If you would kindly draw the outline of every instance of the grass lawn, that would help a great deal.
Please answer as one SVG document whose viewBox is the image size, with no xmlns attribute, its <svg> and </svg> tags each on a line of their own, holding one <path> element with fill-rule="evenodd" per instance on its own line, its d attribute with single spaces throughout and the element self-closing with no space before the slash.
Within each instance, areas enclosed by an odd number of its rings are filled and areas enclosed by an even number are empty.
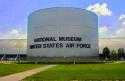
<svg viewBox="0 0 125 81">
<path fill-rule="evenodd" d="M 33 64 L 0 64 L 0 77 L 3 76 L 8 75 L 14 73 L 20 72 L 32 69 L 38 67 L 42 66 L 43 65 Z"/>
<path fill-rule="evenodd" d="M 51 68 L 43 72 L 37 74 L 30 77 L 28 77 L 23 81 L 50 81 L 48 80 L 52 81 L 56 80 L 57 81 L 62 81 L 77 80 L 90 80 L 90 79 L 92 80 L 109 79 L 107 80 L 111 79 L 109 80 L 124 79 L 125 81 L 125 64 L 78 64 L 74 65 L 59 65 L 53 68 Z"/>
</svg>

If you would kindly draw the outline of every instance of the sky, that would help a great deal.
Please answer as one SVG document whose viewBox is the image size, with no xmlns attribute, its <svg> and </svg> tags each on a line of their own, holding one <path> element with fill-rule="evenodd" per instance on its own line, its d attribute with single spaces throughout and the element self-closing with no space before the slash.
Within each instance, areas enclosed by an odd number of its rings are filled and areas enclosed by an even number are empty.
<svg viewBox="0 0 125 81">
<path fill-rule="evenodd" d="M 74 7 L 79 8 L 86 9 L 93 12 L 97 14 L 99 18 L 99 27 L 98 25 L 99 33 L 99 38 L 125 38 L 125 4 L 125 0 L 0 0 L 0 39 L 26 39 L 27 31 L 27 24 L 28 18 L 27 20 L 28 15 L 34 11 L 39 9 L 43 9 L 53 7 Z"/>
</svg>

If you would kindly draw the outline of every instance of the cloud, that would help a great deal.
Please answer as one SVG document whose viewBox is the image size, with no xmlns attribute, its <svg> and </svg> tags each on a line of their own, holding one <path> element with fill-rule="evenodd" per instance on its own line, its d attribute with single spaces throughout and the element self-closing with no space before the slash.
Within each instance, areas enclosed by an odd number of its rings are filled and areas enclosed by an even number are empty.
<svg viewBox="0 0 125 81">
<path fill-rule="evenodd" d="M 125 48 L 125 41 L 124 43 L 125 39 L 124 40 L 125 36 L 125 14 L 121 14 L 123 15 L 120 15 L 117 22 L 118 22 L 117 26 L 116 24 L 117 28 L 116 30 L 111 30 L 109 27 L 105 26 L 99 28 L 99 38 L 100 36 L 99 41 L 99 47 L 101 52 L 103 48 L 107 46 L 108 47 L 111 49 Z"/>
<path fill-rule="evenodd" d="M 111 35 L 112 35 L 110 30 L 108 26 L 101 26 L 103 27 L 99 27 L 99 37 L 102 38 L 109 38 L 110 36 Z"/>
<path fill-rule="evenodd" d="M 125 39 L 120 38 L 116 39 L 118 38 L 100 38 L 99 41 L 99 47 L 100 53 L 104 47 L 110 47 L 108 48 L 112 49 L 125 48 L 125 41 L 124 43 Z"/>
<path fill-rule="evenodd" d="M 115 34 L 116 37 L 125 37 L 125 27 L 121 27 L 123 28 L 118 29 Z"/>
<path fill-rule="evenodd" d="M 27 34 L 22 31 L 18 29 L 11 29 L 11 30 L 1 33 L 0 34 L 0 39 L 26 39 L 27 36 L 25 35 Z"/>
<path fill-rule="evenodd" d="M 121 25 L 125 25 L 125 21 L 121 23 L 123 24 Z"/>
<path fill-rule="evenodd" d="M 89 5 L 87 8 L 87 10 L 91 11 L 97 14 L 97 15 L 104 16 L 111 16 L 112 14 L 112 12 L 108 7 L 107 3 L 103 3 L 101 4 L 97 3 L 93 5 Z"/>
<path fill-rule="evenodd" d="M 12 29 L 9 33 L 14 35 L 18 35 L 19 33 L 20 32 L 16 29 Z"/>
<path fill-rule="evenodd" d="M 116 24 L 117 28 L 114 30 L 108 29 L 111 27 L 105 26 L 103 26 L 99 28 L 99 37 L 102 38 L 125 38 L 125 14 L 123 14 L 119 16 L 117 26 Z M 113 28 L 113 27 L 112 26 L 112 28 Z"/>
<path fill-rule="evenodd" d="M 119 20 L 121 20 L 125 19 L 125 14 L 121 14 L 123 15 L 120 15 Z"/>
<path fill-rule="evenodd" d="M 108 27 L 104 26 L 102 27 L 100 27 L 99 30 L 100 33 L 104 33 L 108 32 Z"/>
<path fill-rule="evenodd" d="M 118 21 L 119 19 L 118 23 L 118 27 L 114 34 L 115 37 L 123 37 L 124 39 L 125 35 L 125 14 L 122 14 L 122 16 L 121 14 L 119 18 Z"/>
</svg>

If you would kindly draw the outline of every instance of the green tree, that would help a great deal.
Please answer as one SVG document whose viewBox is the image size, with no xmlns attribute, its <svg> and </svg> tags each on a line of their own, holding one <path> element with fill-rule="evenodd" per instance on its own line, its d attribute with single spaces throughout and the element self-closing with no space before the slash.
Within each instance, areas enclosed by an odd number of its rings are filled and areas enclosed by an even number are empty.
<svg viewBox="0 0 125 81">
<path fill-rule="evenodd" d="M 124 53 L 125 55 L 124 48 L 119 48 L 118 51 L 118 56 L 119 60 L 123 58 L 124 58 Z"/>
<path fill-rule="evenodd" d="M 114 61 L 118 60 L 118 55 L 115 50 L 112 50 L 110 55 L 110 59 L 112 60 L 116 60 Z"/>
<path fill-rule="evenodd" d="M 105 47 L 103 50 L 103 55 L 104 59 L 109 59 L 110 51 L 108 47 Z"/>
</svg>

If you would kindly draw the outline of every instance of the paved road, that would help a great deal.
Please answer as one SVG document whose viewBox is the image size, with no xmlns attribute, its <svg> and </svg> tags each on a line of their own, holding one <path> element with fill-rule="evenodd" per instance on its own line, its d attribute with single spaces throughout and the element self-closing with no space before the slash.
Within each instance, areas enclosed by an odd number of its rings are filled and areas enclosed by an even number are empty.
<svg viewBox="0 0 125 81">
<path fill-rule="evenodd" d="M 0 77 L 0 81 L 20 81 L 25 78 L 34 74 L 38 74 L 37 73 L 45 70 L 49 68 L 51 68 L 57 65 L 48 65 L 46 66 L 42 66 L 44 67 L 37 68 L 30 70 L 22 72 L 9 75 L 8 76 Z"/>
</svg>

